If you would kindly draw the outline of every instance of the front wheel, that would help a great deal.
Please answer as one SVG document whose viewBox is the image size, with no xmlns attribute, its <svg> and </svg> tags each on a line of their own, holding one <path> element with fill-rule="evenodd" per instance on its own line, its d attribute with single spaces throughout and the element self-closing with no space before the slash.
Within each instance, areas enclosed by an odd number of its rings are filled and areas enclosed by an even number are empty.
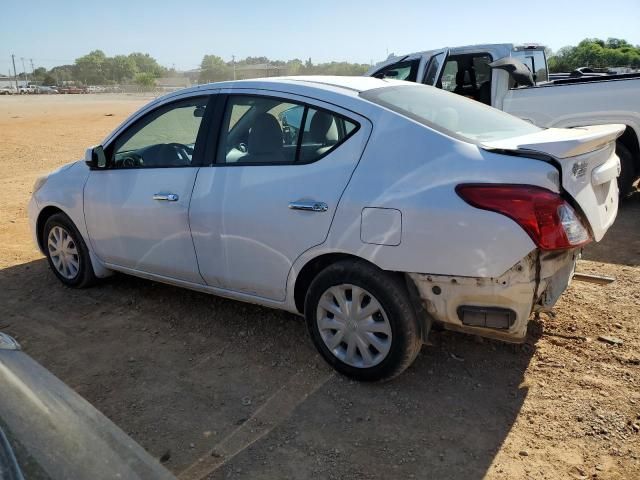
<svg viewBox="0 0 640 480">
<path fill-rule="evenodd" d="M 419 352 L 422 344 L 418 319 L 402 279 L 363 261 L 355 260 L 344 260 L 331 265 L 319 273 L 310 286 L 305 301 L 305 316 L 309 332 L 316 347 L 325 360 L 337 371 L 354 379 L 366 381 L 388 380 L 398 375 L 412 364 Z"/>
<path fill-rule="evenodd" d="M 64 213 L 57 213 L 48 218 L 45 224 L 43 232 L 43 243 L 48 262 L 53 272 L 60 281 L 69 287 L 82 288 L 92 285 L 96 280 L 87 247 L 81 235 L 71 220 Z"/>
</svg>

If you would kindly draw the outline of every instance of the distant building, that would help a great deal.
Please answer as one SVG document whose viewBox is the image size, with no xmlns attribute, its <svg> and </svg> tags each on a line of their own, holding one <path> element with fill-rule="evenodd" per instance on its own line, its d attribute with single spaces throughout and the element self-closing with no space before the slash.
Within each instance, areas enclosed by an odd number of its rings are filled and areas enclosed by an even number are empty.
<svg viewBox="0 0 640 480">
<path fill-rule="evenodd" d="M 0 75 L 0 87 L 8 87 L 10 86 L 15 87 L 16 85 L 15 81 L 13 77 L 4 75 Z M 18 87 L 25 86 L 27 86 L 28 81 L 18 79 Z"/>
<path fill-rule="evenodd" d="M 189 87 L 193 84 L 188 77 L 174 76 L 172 77 L 161 77 L 156 80 L 156 87 L 163 90 L 171 91 Z"/>
</svg>

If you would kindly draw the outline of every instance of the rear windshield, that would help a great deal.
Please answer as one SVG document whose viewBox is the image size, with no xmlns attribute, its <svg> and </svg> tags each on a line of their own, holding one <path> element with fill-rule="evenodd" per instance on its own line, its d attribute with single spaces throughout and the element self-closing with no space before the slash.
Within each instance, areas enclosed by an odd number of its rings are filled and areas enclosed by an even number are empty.
<svg viewBox="0 0 640 480">
<path fill-rule="evenodd" d="M 361 92 L 360 97 L 382 106 L 450 136 L 474 143 L 505 139 L 537 132 L 542 130 L 530 123 L 491 107 L 470 99 L 432 87 L 422 85 L 384 87 Z"/>
</svg>

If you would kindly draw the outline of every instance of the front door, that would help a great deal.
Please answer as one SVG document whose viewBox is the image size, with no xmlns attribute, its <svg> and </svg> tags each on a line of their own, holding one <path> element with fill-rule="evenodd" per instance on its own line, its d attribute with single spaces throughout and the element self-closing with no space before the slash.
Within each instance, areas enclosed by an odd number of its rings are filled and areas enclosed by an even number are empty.
<svg viewBox="0 0 640 480">
<path fill-rule="evenodd" d="M 368 121 L 340 108 L 281 94 L 277 97 L 257 92 L 227 96 L 217 151 L 210 167 L 202 167 L 197 179 L 191 204 L 190 221 L 201 272 L 207 283 L 234 291 L 280 301 L 285 299 L 287 277 L 294 260 L 306 250 L 325 241 L 338 202 L 361 155 L 370 131 Z"/>
<path fill-rule="evenodd" d="M 108 168 L 92 170 L 84 190 L 85 215 L 88 232 L 93 250 L 101 260 L 110 265 L 191 282 L 204 283 L 199 273 L 189 226 L 188 212 L 192 191 L 199 167 L 200 146 L 203 135 L 199 133 L 209 98 L 200 96 L 163 105 L 147 114 L 124 131 L 105 148 Z"/>
</svg>

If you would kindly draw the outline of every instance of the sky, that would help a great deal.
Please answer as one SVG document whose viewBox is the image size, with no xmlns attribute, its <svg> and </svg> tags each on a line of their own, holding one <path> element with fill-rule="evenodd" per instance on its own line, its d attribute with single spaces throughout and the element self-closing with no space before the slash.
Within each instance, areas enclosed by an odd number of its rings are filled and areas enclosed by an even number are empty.
<svg viewBox="0 0 640 480">
<path fill-rule="evenodd" d="M 245 0 L 168 2 L 163 0 L 55 1 L 32 0 L 25 2 L 3 0 L 0 12 L 0 73 L 8 74 L 13 53 L 16 57 L 16 70 L 22 71 L 22 57 L 29 73 L 31 58 L 36 68 L 67 64 L 94 49 L 101 49 L 109 56 L 137 51 L 152 54 L 162 65 L 183 70 L 197 68 L 205 54 L 216 54 L 228 61 L 233 57 L 264 56 L 274 59 L 311 58 L 314 64 L 333 60 L 366 63 L 382 61 L 391 53 L 400 54 L 443 47 L 485 43 L 540 43 L 555 49 L 568 45 L 574 45 L 586 37 L 623 38 L 634 44 L 640 44 L 640 0 L 537 0 L 528 2 L 509 0 L 442 0 L 370 1 L 324 0 L 309 2 L 302 0 Z"/>
</svg>

